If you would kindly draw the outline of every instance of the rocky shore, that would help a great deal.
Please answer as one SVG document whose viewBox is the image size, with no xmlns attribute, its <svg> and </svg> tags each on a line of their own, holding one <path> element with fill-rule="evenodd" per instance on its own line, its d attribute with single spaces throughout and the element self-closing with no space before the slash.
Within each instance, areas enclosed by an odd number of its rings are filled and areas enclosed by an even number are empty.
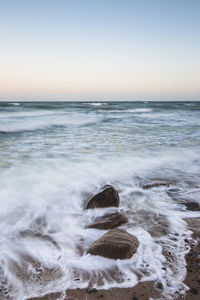
<svg viewBox="0 0 200 300">
<path fill-rule="evenodd" d="M 108 214 L 96 218 L 93 223 L 88 224 L 87 228 L 94 228 L 108 230 L 105 234 L 91 245 L 89 247 L 87 253 L 104 256 L 110 258 L 119 259 L 130 258 L 137 250 L 139 243 L 136 237 L 135 237 L 124 230 L 116 228 L 123 224 L 128 223 L 128 217 L 118 211 L 116 213 Z M 140 282 L 135 286 L 131 288 L 112 288 L 108 290 L 99 290 L 92 288 L 67 290 L 62 299 L 65 300 L 84 299 L 91 300 L 96 299 L 113 300 L 111 299 L 119 300 L 124 299 L 129 300 L 138 300 L 157 299 L 168 300 L 162 293 L 162 283 L 148 281 L 150 282 Z M 174 299 L 196 300 L 200 298 L 200 272 L 199 268 L 200 262 L 200 218 L 195 219 L 188 219 L 184 220 L 188 223 L 188 227 L 193 233 L 193 239 L 184 241 L 190 246 L 190 252 L 186 255 L 187 271 L 187 275 L 184 282 L 188 289 L 187 293 L 183 296 L 180 292 L 175 292 Z M 120 203 L 118 192 L 112 186 L 108 186 L 92 198 L 86 205 L 86 209 L 91 209 L 101 207 L 119 207 Z M 59 300 L 62 295 L 61 293 L 53 293 L 37 298 L 30 298 L 26 300 Z M 160 185 L 169 187 L 169 183 L 157 183 L 144 185 L 143 189 L 148 189 L 156 187 Z M 193 210 L 194 206 L 190 208 Z"/>
<path fill-rule="evenodd" d="M 140 300 L 155 299 L 168 300 L 162 294 L 162 286 L 154 283 L 155 282 L 143 282 L 138 284 L 132 288 L 114 288 L 107 290 L 86 289 L 66 290 L 66 296 L 62 299 L 65 300 L 85 299 L 90 300 L 100 299 L 107 300 L 119 300 L 123 299 L 130 300 Z M 200 218 L 196 218 L 194 219 L 186 219 L 189 229 L 193 231 L 193 241 L 188 241 L 191 248 L 190 252 L 186 256 L 187 270 L 187 274 L 186 278 L 183 282 L 188 286 L 188 290 L 185 296 L 178 294 L 174 295 L 174 299 L 181 300 L 200 300 L 200 270 L 199 266 L 200 262 Z M 39 297 L 26 299 L 29 300 L 56 300 L 62 295 L 59 293 L 54 293 Z"/>
</svg>

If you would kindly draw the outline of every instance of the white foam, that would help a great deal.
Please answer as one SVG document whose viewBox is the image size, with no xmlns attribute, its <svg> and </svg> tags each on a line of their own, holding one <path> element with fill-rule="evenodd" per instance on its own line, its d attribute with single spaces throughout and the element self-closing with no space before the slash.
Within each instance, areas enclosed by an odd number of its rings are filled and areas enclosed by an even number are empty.
<svg viewBox="0 0 200 300">
<path fill-rule="evenodd" d="M 9 112 L 3 112 L 3 110 L 0 114 L 0 119 L 3 118 L 13 118 L 30 117 L 36 117 L 52 115 L 55 113 L 51 111 L 45 111 L 47 110 L 42 111 L 42 110 L 40 111 L 21 111 L 15 112 L 17 111 Z"/>
<path fill-rule="evenodd" d="M 127 112 L 138 113 L 147 113 L 152 111 L 152 109 L 148 108 L 139 108 L 135 109 L 128 109 Z"/>
<path fill-rule="evenodd" d="M 90 102 L 86 103 L 84 104 L 86 104 L 94 106 L 100 106 L 108 104 L 104 102 L 98 102 L 100 103 L 94 102 L 92 103 Z"/>
<path fill-rule="evenodd" d="M 107 111 L 107 113 L 129 113 L 138 114 L 138 112 L 141 117 L 142 113 L 148 113 L 153 111 L 153 109 L 147 108 L 139 108 L 135 109 L 112 109 Z"/>
<path fill-rule="evenodd" d="M 19 103 L 15 102 L 17 103 L 10 103 L 15 106 L 19 106 L 21 104 Z"/>
<path fill-rule="evenodd" d="M 35 116 L 39 116 L 41 117 L 39 120 L 38 118 L 24 119 L 19 118 L 16 120 L 12 122 L 7 122 L 7 119 L 4 123 L 3 120 L 0 124 L 0 132 L 15 132 L 30 131 L 40 129 L 44 129 L 53 126 L 83 126 L 95 123 L 99 120 L 97 117 L 86 118 L 73 119 L 73 117 L 68 119 L 64 116 L 59 118 L 50 114 L 50 116 L 46 115 L 46 118 L 42 118 L 44 114 L 37 115 L 37 113 Z M 29 117 L 26 112 L 25 115 L 27 117 Z M 31 113 L 32 118 L 34 115 Z M 23 112 L 22 115 L 23 117 Z"/>
</svg>

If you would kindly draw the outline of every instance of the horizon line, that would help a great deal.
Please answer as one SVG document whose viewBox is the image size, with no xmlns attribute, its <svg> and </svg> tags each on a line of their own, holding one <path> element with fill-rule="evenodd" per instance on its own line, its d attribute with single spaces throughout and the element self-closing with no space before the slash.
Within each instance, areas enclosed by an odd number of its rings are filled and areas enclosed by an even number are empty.
<svg viewBox="0 0 200 300">
<path fill-rule="evenodd" d="M 48 102 L 67 103 L 80 103 L 84 102 L 91 103 L 99 103 L 99 102 L 103 103 L 107 102 L 111 103 L 118 102 L 125 102 L 123 103 L 132 102 L 144 102 L 142 103 L 149 102 L 200 102 L 200 100 L 0 100 L 0 103 L 31 103 L 35 102 L 39 103 L 41 102 L 45 102 L 50 103 Z"/>
</svg>

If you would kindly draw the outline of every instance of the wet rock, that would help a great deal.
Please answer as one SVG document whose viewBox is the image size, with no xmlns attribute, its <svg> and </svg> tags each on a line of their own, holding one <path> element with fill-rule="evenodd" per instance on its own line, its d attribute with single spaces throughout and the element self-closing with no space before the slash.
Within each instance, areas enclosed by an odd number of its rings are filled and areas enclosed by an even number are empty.
<svg viewBox="0 0 200 300">
<path fill-rule="evenodd" d="M 86 291 L 88 294 L 97 293 L 97 289 L 93 288 L 94 289 L 86 289 Z"/>
<path fill-rule="evenodd" d="M 200 210 L 200 206 L 199 203 L 195 202 L 182 202 L 179 204 L 184 204 L 182 205 L 186 206 L 187 209 L 191 211 L 199 211 Z"/>
<path fill-rule="evenodd" d="M 198 290 L 195 288 L 190 288 L 190 292 L 193 294 L 197 295 L 198 294 Z"/>
<path fill-rule="evenodd" d="M 136 253 L 139 244 L 138 239 L 134 236 L 121 229 L 111 229 L 99 239 L 93 243 L 90 247 L 87 252 L 93 255 L 98 255 L 114 259 L 126 259 L 131 258 L 134 253 Z"/>
<path fill-rule="evenodd" d="M 156 288 L 157 287 L 159 289 L 163 289 L 163 284 L 161 282 L 157 282 Z"/>
<path fill-rule="evenodd" d="M 186 210 L 193 211 L 200 211 L 200 207 L 199 203 L 196 203 L 198 202 L 183 199 L 180 197 L 173 197 L 170 195 L 172 199 L 178 203 L 179 204 L 183 205 L 188 209 Z"/>
<path fill-rule="evenodd" d="M 184 205 L 188 210 L 193 211 L 199 211 L 200 209 L 200 204 L 194 199 L 198 199 L 199 192 L 195 191 L 193 192 L 189 191 L 189 193 L 173 193 L 170 191 L 167 192 L 170 197 L 179 204 Z"/>
<path fill-rule="evenodd" d="M 138 212 L 135 212 L 133 215 L 133 224 L 136 225 L 142 225 L 143 228 L 150 233 L 152 237 L 159 237 L 159 238 L 165 235 L 169 234 L 170 230 L 170 226 L 169 222 L 166 217 L 162 214 L 159 214 L 150 212 L 146 213 L 148 212 L 145 210 L 140 210 L 138 214 Z"/>
<path fill-rule="evenodd" d="M 170 185 L 170 183 L 166 182 L 155 182 L 157 183 L 152 183 L 146 184 L 141 187 L 144 189 L 148 189 L 156 187 L 163 186 L 169 187 Z"/>
<path fill-rule="evenodd" d="M 126 216 L 119 212 L 115 212 L 117 213 L 107 214 L 101 217 L 95 219 L 95 221 L 87 226 L 89 228 L 106 229 L 112 229 L 117 227 L 128 222 L 128 218 Z"/>
<path fill-rule="evenodd" d="M 119 205 L 119 196 L 117 191 L 111 186 L 108 187 L 99 193 L 94 196 L 88 203 L 86 207 L 86 209 L 92 208 L 96 208 L 113 207 L 118 207 Z"/>
</svg>

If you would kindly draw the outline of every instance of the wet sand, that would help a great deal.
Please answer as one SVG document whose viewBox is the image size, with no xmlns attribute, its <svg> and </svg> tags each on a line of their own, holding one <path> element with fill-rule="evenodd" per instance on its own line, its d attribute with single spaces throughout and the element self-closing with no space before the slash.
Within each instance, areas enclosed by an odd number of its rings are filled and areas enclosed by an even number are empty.
<svg viewBox="0 0 200 300">
<path fill-rule="evenodd" d="M 114 288 L 107 290 L 85 289 L 67 290 L 65 297 L 64 294 L 62 300 L 73 300 L 77 299 L 84 300 L 84 299 L 91 300 L 97 299 L 110 300 L 141 300 L 156 299 L 169 300 L 162 295 L 162 286 L 157 285 L 153 282 L 143 282 L 145 283 L 140 283 L 136 286 L 132 288 Z M 191 248 L 190 252 L 186 255 L 187 269 L 187 274 L 186 278 L 184 282 L 189 288 L 185 296 L 178 294 L 178 293 L 174 295 L 174 299 L 181 300 L 200 300 L 200 218 L 195 219 L 188 219 L 186 220 L 188 224 L 189 228 L 193 233 L 193 241 L 187 241 Z M 57 300 L 62 295 L 59 293 L 54 293 L 42 297 L 30 298 L 26 300 Z"/>
<path fill-rule="evenodd" d="M 136 286 L 132 288 L 114 288 L 107 290 L 85 289 L 67 290 L 65 298 L 62 299 L 65 300 L 73 300 L 77 299 L 84 300 L 93 300 L 97 299 L 108 300 L 112 299 L 115 300 L 134 300 L 145 299 L 145 300 L 149 299 L 150 295 L 154 295 L 154 297 L 159 298 L 160 294 L 160 291 L 155 289 L 154 284 L 153 282 L 146 282 L 144 283 L 140 283 Z M 58 300 L 61 295 L 60 293 L 56 293 L 54 294 L 50 294 L 43 297 L 37 298 L 31 298 L 27 300 Z"/>
<path fill-rule="evenodd" d="M 182 299 L 191 300 L 199 300 L 200 298 L 200 219 L 195 219 L 189 219 L 187 220 L 189 229 L 193 232 L 192 236 L 194 240 L 194 242 L 190 243 L 191 250 L 190 251 L 186 256 L 187 266 L 187 274 L 186 278 L 184 282 L 189 288 L 189 290 L 187 293 L 186 297 Z"/>
</svg>

